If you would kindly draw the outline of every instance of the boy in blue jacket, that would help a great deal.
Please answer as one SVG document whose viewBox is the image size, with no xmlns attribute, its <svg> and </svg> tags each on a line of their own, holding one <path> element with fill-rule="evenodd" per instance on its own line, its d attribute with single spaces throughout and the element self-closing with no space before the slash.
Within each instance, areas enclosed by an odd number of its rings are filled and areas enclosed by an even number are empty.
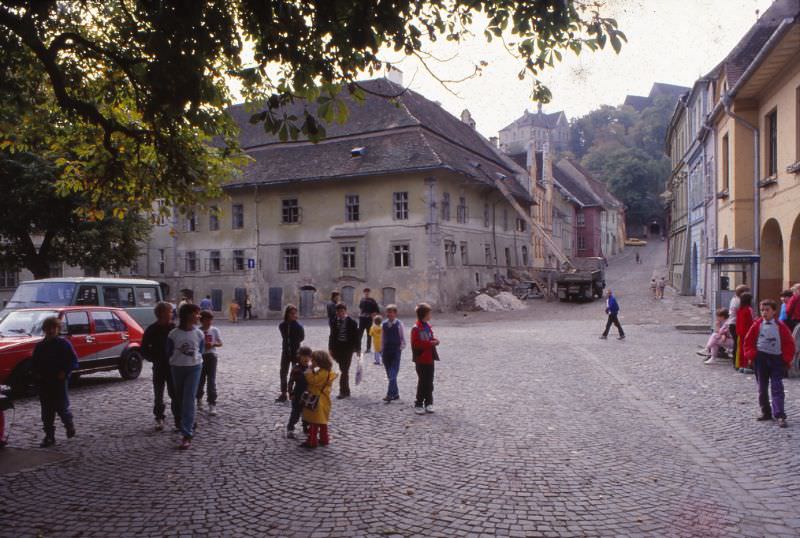
<svg viewBox="0 0 800 538">
<path fill-rule="evenodd" d="M 619 323 L 618 314 L 620 309 L 611 289 L 607 289 L 606 294 L 607 298 L 605 311 L 608 316 L 607 322 L 604 333 L 599 337 L 602 339 L 607 339 L 608 334 L 613 323 L 616 326 L 619 332 L 618 340 L 621 340 L 625 338 L 624 332 L 620 322 Z"/>
<path fill-rule="evenodd" d="M 56 317 L 49 317 L 43 321 L 44 339 L 36 345 L 32 358 L 32 373 L 38 385 L 41 408 L 41 415 L 45 437 L 39 446 L 45 448 L 55 444 L 55 416 L 57 413 L 65 427 L 67 438 L 72 438 L 76 434 L 68 396 L 68 382 L 71 372 L 78 367 L 78 357 L 71 343 L 67 340 L 59 336 L 61 325 L 60 319 Z"/>
</svg>

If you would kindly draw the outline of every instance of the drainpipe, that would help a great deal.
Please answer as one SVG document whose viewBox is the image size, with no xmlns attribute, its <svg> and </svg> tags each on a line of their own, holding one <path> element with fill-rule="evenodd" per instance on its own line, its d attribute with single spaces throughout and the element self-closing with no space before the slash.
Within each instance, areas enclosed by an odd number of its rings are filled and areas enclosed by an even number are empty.
<svg viewBox="0 0 800 538">
<path fill-rule="evenodd" d="M 726 92 L 721 99 L 725 113 L 734 120 L 739 122 L 753 133 L 754 156 L 753 177 L 754 201 L 754 254 L 760 255 L 760 177 L 760 133 L 758 128 L 739 115 L 733 112 L 731 108 L 732 100 L 730 93 Z M 754 304 L 758 304 L 758 290 L 760 274 L 760 260 L 754 264 L 752 289 L 753 289 Z"/>
</svg>

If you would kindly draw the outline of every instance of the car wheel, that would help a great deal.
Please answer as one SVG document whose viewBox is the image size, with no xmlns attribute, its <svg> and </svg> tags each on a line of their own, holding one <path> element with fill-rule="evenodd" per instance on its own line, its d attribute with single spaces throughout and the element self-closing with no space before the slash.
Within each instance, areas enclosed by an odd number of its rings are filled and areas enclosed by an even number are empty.
<svg viewBox="0 0 800 538">
<path fill-rule="evenodd" d="M 129 380 L 138 378 L 142 369 L 143 362 L 141 354 L 136 350 L 129 350 L 123 354 L 120 360 L 119 370 L 120 374 L 124 379 Z"/>
<path fill-rule="evenodd" d="M 30 359 L 29 359 L 22 362 L 13 370 L 8 383 L 10 385 L 13 397 L 17 398 L 31 395 L 35 393 L 32 370 L 31 368 L 32 364 Z"/>
</svg>

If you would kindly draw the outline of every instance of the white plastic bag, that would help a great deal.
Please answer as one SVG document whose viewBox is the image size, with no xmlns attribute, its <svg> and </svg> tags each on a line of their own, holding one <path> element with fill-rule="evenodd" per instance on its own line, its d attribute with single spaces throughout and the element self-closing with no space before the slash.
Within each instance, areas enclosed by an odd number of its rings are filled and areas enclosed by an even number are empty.
<svg viewBox="0 0 800 538">
<path fill-rule="evenodd" d="M 356 364 L 355 383 L 358 386 L 364 379 L 366 369 L 364 366 L 364 357 L 362 353 L 357 354 Z"/>
</svg>

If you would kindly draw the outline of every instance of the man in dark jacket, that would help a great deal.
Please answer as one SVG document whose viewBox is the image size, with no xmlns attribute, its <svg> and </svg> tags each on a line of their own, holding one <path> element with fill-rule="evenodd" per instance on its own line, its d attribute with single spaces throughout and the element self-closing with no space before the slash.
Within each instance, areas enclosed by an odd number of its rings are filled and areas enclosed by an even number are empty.
<svg viewBox="0 0 800 538">
<path fill-rule="evenodd" d="M 172 318 L 172 305 L 165 302 L 159 302 L 154 309 L 156 321 L 146 328 L 142 338 L 141 349 L 144 358 L 153 363 L 154 413 L 156 424 L 155 429 L 159 431 L 163 430 L 165 417 L 164 391 L 165 385 L 171 401 L 171 408 L 176 427 L 178 427 L 180 421 L 178 401 L 176 400 L 167 351 L 167 342 L 169 333 L 175 328 Z"/>
<path fill-rule="evenodd" d="M 326 305 L 326 310 L 328 319 L 329 327 L 332 327 L 336 319 L 336 307 L 340 300 L 340 293 L 337 291 L 333 291 L 330 297 L 330 301 Z"/>
<path fill-rule="evenodd" d="M 340 368 L 340 387 L 338 399 L 350 397 L 349 372 L 353 353 L 361 352 L 361 340 L 357 323 L 347 315 L 347 306 L 340 302 L 336 307 L 336 319 L 331 327 L 328 346 L 329 352 Z"/>
<path fill-rule="evenodd" d="M 71 372 L 79 366 L 77 354 L 69 341 L 59 336 L 62 322 L 56 317 L 50 317 L 44 320 L 42 327 L 44 334 L 44 339 L 35 346 L 31 361 L 31 371 L 38 386 L 41 408 L 41 415 L 45 436 L 39 447 L 45 448 L 55 444 L 55 416 L 57 413 L 65 427 L 67 438 L 73 438 L 76 433 L 68 395 L 68 382 Z"/>
<path fill-rule="evenodd" d="M 371 290 L 368 288 L 363 289 L 363 297 L 359 304 L 359 308 L 360 312 L 359 317 L 359 339 L 360 341 L 366 331 L 367 336 L 366 347 L 367 352 L 371 352 L 371 337 L 369 333 L 369 330 L 373 322 L 373 319 L 380 311 L 378 304 L 370 295 Z"/>
</svg>

